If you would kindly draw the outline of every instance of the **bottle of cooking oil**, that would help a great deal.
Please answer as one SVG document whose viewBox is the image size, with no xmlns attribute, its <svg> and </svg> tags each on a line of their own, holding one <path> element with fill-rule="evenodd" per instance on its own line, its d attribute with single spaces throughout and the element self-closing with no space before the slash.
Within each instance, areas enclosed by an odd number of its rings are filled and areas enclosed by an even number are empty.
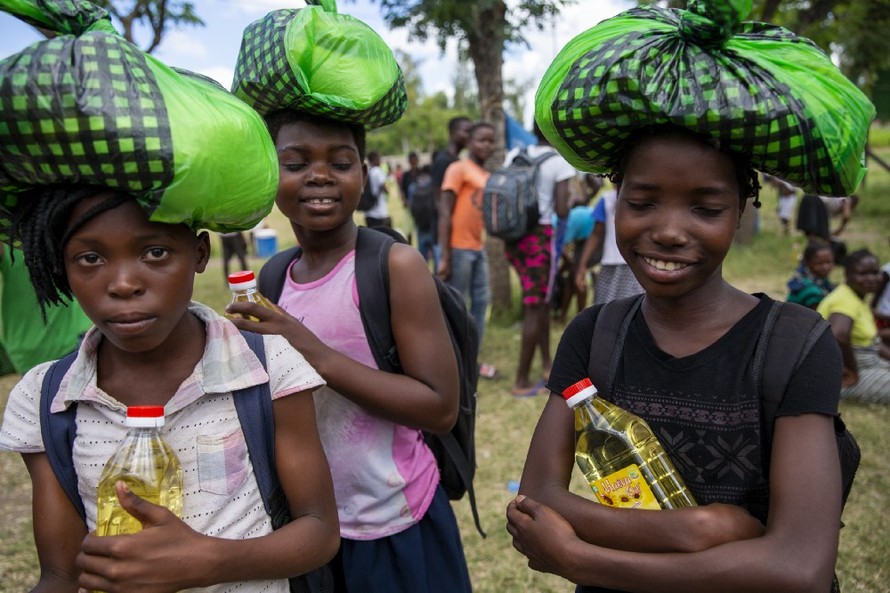
<svg viewBox="0 0 890 593">
<path fill-rule="evenodd" d="M 274 310 L 275 306 L 264 296 L 258 291 L 256 278 L 252 271 L 242 271 L 229 274 L 228 279 L 230 289 L 232 293 L 232 297 L 230 303 L 243 302 L 252 302 L 257 303 L 267 308 Z M 240 314 L 236 315 L 225 314 L 228 318 L 239 317 L 243 317 Z M 251 316 L 243 316 L 252 321 L 257 321 L 257 319 Z"/>
<path fill-rule="evenodd" d="M 596 396 L 597 392 L 590 379 L 586 378 L 565 389 L 563 396 L 575 413 L 576 461 L 600 503 L 611 507 L 651 509 L 667 509 L 696 506 L 694 498 L 648 425 L 642 418 Z"/>
<path fill-rule="evenodd" d="M 183 475 L 179 460 L 169 445 L 162 438 L 158 429 L 164 425 L 164 406 L 129 406 L 125 423 L 129 430 L 122 443 L 106 464 L 101 475 L 98 487 L 98 513 L 96 534 L 101 535 L 131 534 L 142 530 L 142 524 L 122 508 L 115 491 L 114 486 L 117 481 L 123 481 L 133 493 L 153 503 L 166 507 L 178 517 L 182 517 L 182 485 Z"/>
</svg>

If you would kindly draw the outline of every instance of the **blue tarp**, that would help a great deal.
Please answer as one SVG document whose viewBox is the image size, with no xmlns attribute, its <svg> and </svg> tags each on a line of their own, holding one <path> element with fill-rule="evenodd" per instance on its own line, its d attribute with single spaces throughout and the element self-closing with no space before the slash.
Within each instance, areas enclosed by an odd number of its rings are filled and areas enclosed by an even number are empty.
<svg viewBox="0 0 890 593">
<path fill-rule="evenodd" d="M 507 151 L 525 146 L 537 144 L 537 140 L 534 134 L 523 128 L 522 124 L 505 112 L 505 125 L 506 147 Z"/>
</svg>

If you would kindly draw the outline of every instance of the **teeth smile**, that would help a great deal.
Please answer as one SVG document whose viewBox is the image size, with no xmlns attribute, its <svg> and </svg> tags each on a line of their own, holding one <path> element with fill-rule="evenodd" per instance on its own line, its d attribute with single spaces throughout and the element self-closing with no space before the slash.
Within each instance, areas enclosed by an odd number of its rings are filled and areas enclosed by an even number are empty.
<svg viewBox="0 0 890 593">
<path fill-rule="evenodd" d="M 677 262 L 673 262 L 644 257 L 644 261 L 651 266 L 663 271 L 674 271 L 682 269 L 688 266 L 688 264 Z"/>
<path fill-rule="evenodd" d="M 335 200 L 328 198 L 319 198 L 317 199 L 310 199 L 306 201 L 309 203 L 315 205 L 324 205 L 333 204 Z"/>
</svg>

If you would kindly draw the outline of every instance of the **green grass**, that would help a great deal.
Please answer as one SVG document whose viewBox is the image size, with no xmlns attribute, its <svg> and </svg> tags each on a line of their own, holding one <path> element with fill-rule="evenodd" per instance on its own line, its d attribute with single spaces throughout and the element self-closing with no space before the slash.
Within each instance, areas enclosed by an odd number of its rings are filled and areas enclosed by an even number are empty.
<svg viewBox="0 0 890 593">
<path fill-rule="evenodd" d="M 531 571 L 515 550 L 505 529 L 504 510 L 513 496 L 508 483 L 520 477 L 529 440 L 544 403 L 544 397 L 517 401 L 508 394 L 519 345 L 518 320 L 520 308 L 517 299 L 510 312 L 498 312 L 487 330 L 484 358 L 502 370 L 502 379 L 481 382 L 477 429 L 477 462 L 476 492 L 482 523 L 489 536 L 483 540 L 475 531 L 466 499 L 453 503 L 459 521 L 471 575 L 476 592 L 566 592 L 574 589 L 563 580 Z M 845 512 L 837 569 L 844 592 L 890 593 L 890 476 L 890 430 L 890 408 L 841 402 L 842 415 L 862 445 L 863 461 Z M 19 456 L 0 453 L 0 518 L 0 591 L 21 592 L 36 581 L 37 564 L 31 531 L 30 508 L 30 482 Z M 775 193 L 764 191 L 759 233 L 747 244 L 734 246 L 725 264 L 725 276 L 732 283 L 748 291 L 763 291 L 778 299 L 784 297 L 784 285 L 803 243 L 796 234 L 781 235 L 775 213 Z M 879 255 L 881 262 L 890 261 L 890 173 L 874 170 L 860 193 L 863 199 L 844 237 L 850 250 L 866 246 Z M 195 298 L 221 311 L 229 298 L 217 254 L 195 284 Z M 279 250 L 294 242 L 287 223 L 276 212 L 269 218 L 269 225 L 279 231 Z M 409 233 L 408 217 L 400 205 L 392 202 L 394 223 Z M 5 406 L 6 397 L 18 377 L 0 377 L 0 407 Z M 551 347 L 555 347 L 563 326 L 553 326 Z M 576 474 L 573 489 L 584 493 L 586 488 Z M 890 148 L 881 148 L 882 157 L 890 161 Z M 263 261 L 252 257 L 251 264 L 257 271 Z"/>
</svg>

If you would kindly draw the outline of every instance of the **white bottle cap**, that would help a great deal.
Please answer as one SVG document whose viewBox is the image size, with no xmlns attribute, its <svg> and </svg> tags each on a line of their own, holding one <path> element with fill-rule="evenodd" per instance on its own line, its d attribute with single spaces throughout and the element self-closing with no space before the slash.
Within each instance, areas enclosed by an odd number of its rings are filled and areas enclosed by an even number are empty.
<svg viewBox="0 0 890 593">
<path fill-rule="evenodd" d="M 596 389 L 589 378 L 585 378 L 564 389 L 562 394 L 568 406 L 572 408 L 585 399 L 594 397 L 597 393 Z"/>
<path fill-rule="evenodd" d="M 127 409 L 127 415 L 125 421 L 125 426 L 146 428 L 163 426 L 165 422 L 163 406 L 129 406 Z"/>
</svg>

